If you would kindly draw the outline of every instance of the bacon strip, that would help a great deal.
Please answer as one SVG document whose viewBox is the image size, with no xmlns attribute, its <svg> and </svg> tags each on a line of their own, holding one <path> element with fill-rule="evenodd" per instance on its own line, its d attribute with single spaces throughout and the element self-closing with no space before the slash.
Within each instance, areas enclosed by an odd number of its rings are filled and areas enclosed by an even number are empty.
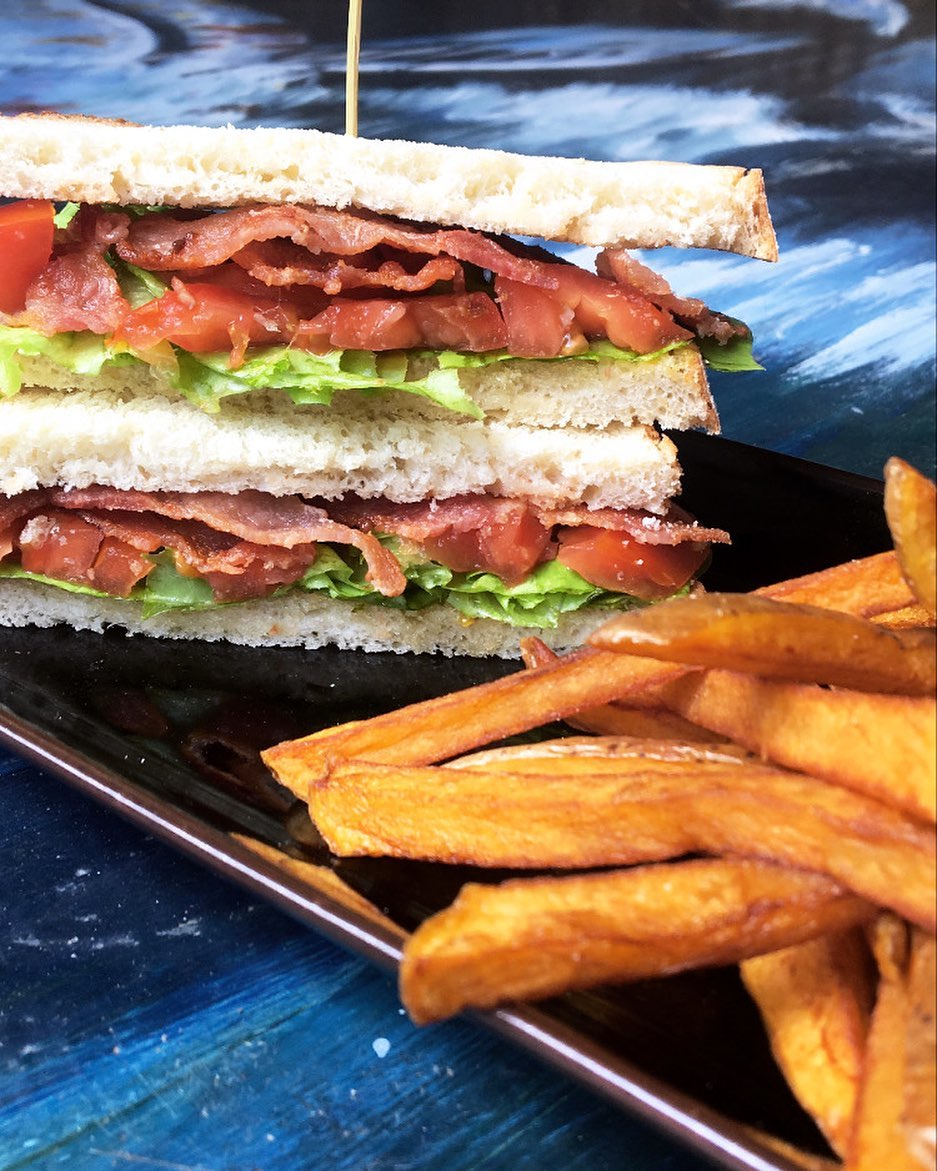
<svg viewBox="0 0 937 1171">
<path fill-rule="evenodd" d="M 384 217 L 325 208 L 288 205 L 239 208 L 192 220 L 161 213 L 144 217 L 132 224 L 128 237 L 116 245 L 117 253 L 126 261 L 154 271 L 181 271 L 219 264 L 230 259 L 254 242 L 286 237 L 312 254 L 326 254 L 336 257 L 356 256 L 383 245 L 431 256 L 446 255 L 508 277 L 549 288 L 557 287 L 549 272 L 541 264 L 516 256 L 488 236 L 462 229 L 421 229 L 408 227 Z"/>
<path fill-rule="evenodd" d="M 0 562 L 12 552 L 19 522 L 42 506 L 47 498 L 47 491 L 43 489 L 34 489 L 12 496 L 0 495 Z"/>
<path fill-rule="evenodd" d="M 597 274 L 641 293 L 653 304 L 668 311 L 681 323 L 691 328 L 697 335 L 710 337 L 724 345 L 734 337 L 748 337 L 748 327 L 712 311 L 699 299 L 681 297 L 675 294 L 665 278 L 644 265 L 623 249 L 607 249 L 598 254 L 596 261 Z"/>
<path fill-rule="evenodd" d="M 122 293 L 113 269 L 104 258 L 105 251 L 126 236 L 129 226 L 129 217 L 121 213 L 103 212 L 94 208 L 83 208 L 70 231 L 75 239 L 54 257 L 28 290 L 23 318 L 27 324 L 46 334 L 88 329 L 99 334 L 108 334 L 116 328 L 129 306 Z"/>
<path fill-rule="evenodd" d="M 150 493 L 94 486 L 86 489 L 50 489 L 50 499 L 60 507 L 88 511 L 113 510 L 134 513 L 152 513 L 177 521 L 199 521 L 209 528 L 262 546 L 289 549 L 322 541 L 352 545 L 360 550 L 368 565 L 367 580 L 384 596 L 399 596 L 406 587 L 406 580 L 396 559 L 374 537 L 330 520 L 325 511 L 307 504 L 297 496 L 277 497 L 255 490 L 248 490 L 235 494 L 212 492 L 183 493 L 163 492 Z"/>
<path fill-rule="evenodd" d="M 25 567 L 55 577 L 100 586 L 107 579 L 109 592 L 127 593 L 153 566 L 141 556 L 165 548 L 174 552 L 178 567 L 209 582 L 217 601 L 232 601 L 268 595 L 275 587 L 295 582 L 315 559 L 318 542 L 334 543 L 359 549 L 367 564 L 367 580 L 384 596 L 400 596 L 407 582 L 396 558 L 374 537 L 374 531 L 392 533 L 423 548 L 424 554 L 459 572 L 482 568 L 513 582 L 522 580 L 536 564 L 555 555 L 555 529 L 584 526 L 625 532 L 644 544 L 655 545 L 729 541 L 722 530 L 703 528 L 674 504 L 663 518 L 637 509 L 537 508 L 522 500 L 467 495 L 440 501 L 404 503 L 348 497 L 340 501 L 309 503 L 298 496 L 278 497 L 253 489 L 234 494 L 215 492 L 147 492 L 94 486 L 83 489 L 40 488 L 17 497 L 0 497 L 0 560 L 19 547 Z"/>
<path fill-rule="evenodd" d="M 519 500 L 478 496 L 457 496 L 445 500 L 399 504 L 384 500 L 369 500 L 352 497 L 326 504 L 331 514 L 356 527 L 394 533 L 418 543 L 438 537 L 448 530 L 463 532 L 483 528 L 501 528 L 516 522 L 520 511 L 529 511 L 546 528 L 590 526 L 625 532 L 645 544 L 675 545 L 686 541 L 728 543 L 731 537 L 723 530 L 702 527 L 674 503 L 663 517 L 638 509 L 590 509 L 583 504 L 550 509 L 536 507 Z"/>
<path fill-rule="evenodd" d="M 370 288 L 385 288 L 400 292 L 422 292 L 439 282 L 454 282 L 461 287 L 464 283 L 461 265 L 451 257 L 436 256 L 420 264 L 416 271 L 409 271 L 399 260 L 385 259 L 369 254 L 348 260 L 341 257 L 314 255 L 286 240 L 279 239 L 268 241 L 254 241 L 233 255 L 232 260 L 265 285 L 271 287 L 312 286 L 320 289 L 331 297 L 351 289 Z"/>
<path fill-rule="evenodd" d="M 728 533 L 720 529 L 703 527 L 676 505 L 672 504 L 665 516 L 658 516 L 639 509 L 605 509 L 591 510 L 584 505 L 558 509 L 537 509 L 537 514 L 542 523 L 551 526 L 577 527 L 584 525 L 624 532 L 646 545 L 676 545 L 686 541 L 717 543 L 730 543 L 731 539 Z"/>
</svg>

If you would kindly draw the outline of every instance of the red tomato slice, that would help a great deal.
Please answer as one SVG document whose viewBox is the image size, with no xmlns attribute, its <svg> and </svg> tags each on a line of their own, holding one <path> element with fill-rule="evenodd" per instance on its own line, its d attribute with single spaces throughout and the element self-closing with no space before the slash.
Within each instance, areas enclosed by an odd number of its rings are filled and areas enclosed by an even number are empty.
<svg viewBox="0 0 937 1171">
<path fill-rule="evenodd" d="M 699 542 L 686 541 L 676 545 L 644 544 L 621 532 L 589 526 L 558 529 L 559 550 L 557 559 L 596 586 L 648 600 L 665 598 L 687 583 L 705 560 L 709 546 Z"/>
<path fill-rule="evenodd" d="M 0 300 L 0 312 L 15 313 L 24 308 L 27 290 L 45 267 L 51 257 L 54 231 L 54 206 L 48 200 L 22 200 L 0 207 Z"/>
<path fill-rule="evenodd" d="M 525 509 L 522 513 L 511 518 L 499 518 L 497 523 L 466 531 L 450 528 L 438 536 L 425 539 L 420 543 L 428 557 L 457 572 L 483 571 L 497 574 L 509 585 L 521 582 L 542 559 L 550 540 L 550 530 L 541 524 L 531 511 Z"/>
<path fill-rule="evenodd" d="M 528 358 L 554 357 L 577 348 L 585 348 L 585 340 L 574 324 L 574 311 L 551 291 L 498 276 L 495 282 L 496 294 L 508 332 L 508 348 L 513 356 Z"/>
<path fill-rule="evenodd" d="M 310 320 L 302 322 L 296 336 L 296 344 L 311 351 L 321 353 L 331 348 L 354 350 L 386 350 L 411 348 L 420 344 L 420 334 L 416 323 L 409 317 L 405 303 L 398 300 L 369 299 L 360 301 L 350 300 L 336 300 L 326 309 Z"/>
<path fill-rule="evenodd" d="M 459 294 L 446 294 L 413 298 L 408 304 L 408 313 L 416 323 L 421 335 L 421 344 L 431 347 L 473 352 L 483 352 L 502 348 L 508 343 L 508 332 L 496 305 L 484 292 Z"/>
<path fill-rule="evenodd" d="M 98 528 L 78 515 L 61 510 L 51 510 L 46 514 L 33 518 L 24 528 L 19 539 L 22 567 L 29 572 L 42 574 L 55 579 L 91 585 L 91 570 L 101 545 L 102 535 Z"/>
<path fill-rule="evenodd" d="M 674 341 L 689 339 L 693 335 L 674 321 L 670 314 L 654 306 L 640 293 L 570 265 L 555 265 L 560 287 L 556 295 L 574 310 L 576 323 L 588 338 L 607 338 L 617 346 L 640 353 L 651 353 Z"/>
<path fill-rule="evenodd" d="M 112 336 L 135 350 L 146 350 L 165 339 L 194 354 L 230 350 L 233 364 L 242 358 L 247 345 L 251 343 L 266 344 L 289 340 L 296 321 L 295 309 L 273 299 L 263 299 L 222 286 L 206 283 L 177 283 L 169 291 L 128 314 Z"/>
<path fill-rule="evenodd" d="M 478 352 L 502 348 L 507 342 L 507 331 L 493 301 L 483 293 L 472 294 L 448 294 L 402 299 L 369 298 L 358 300 L 349 298 L 337 299 L 326 309 L 310 320 L 302 322 L 296 337 L 297 344 L 318 353 L 329 348 L 380 351 L 426 347 Z"/>
</svg>

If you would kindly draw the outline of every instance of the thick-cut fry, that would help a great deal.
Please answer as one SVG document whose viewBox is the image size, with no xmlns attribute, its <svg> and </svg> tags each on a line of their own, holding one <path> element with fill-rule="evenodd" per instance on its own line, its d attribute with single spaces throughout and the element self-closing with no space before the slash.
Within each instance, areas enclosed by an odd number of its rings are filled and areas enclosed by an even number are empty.
<svg viewBox="0 0 937 1171">
<path fill-rule="evenodd" d="M 878 625 L 894 630 L 933 629 L 937 620 L 921 604 L 915 604 L 874 616 L 872 620 Z"/>
<path fill-rule="evenodd" d="M 854 925 L 867 916 L 869 908 L 824 877 L 760 863 L 718 859 L 654 866 L 579 876 L 510 881 L 499 886 L 465 885 L 453 905 L 421 924 L 405 946 L 400 976 L 402 1000 L 415 1023 L 424 1023 L 448 1017 L 468 1007 L 489 1008 L 505 1001 L 542 998 L 570 989 L 658 976 L 696 967 L 722 965 Z"/>
<path fill-rule="evenodd" d="M 784 766 L 819 777 L 873 797 L 913 815 L 934 821 L 937 814 L 937 712 L 934 699 L 875 695 L 843 690 L 827 690 L 815 685 L 768 681 L 733 672 L 711 671 L 687 676 L 669 690 L 669 702 L 683 717 L 722 733 L 752 752 Z"/>
<path fill-rule="evenodd" d="M 906 1038 L 909 1020 L 907 988 L 906 984 L 909 943 L 907 926 L 891 914 L 883 914 L 877 919 L 871 934 L 872 947 L 879 970 L 878 992 L 869 1033 L 855 1119 L 846 1165 L 849 1171 L 921 1171 L 923 1166 L 910 1152 L 901 1123 L 904 1106 L 906 1058 Z"/>
<path fill-rule="evenodd" d="M 656 761 L 703 762 L 729 764 L 747 761 L 758 763 L 745 749 L 727 742 L 721 744 L 685 743 L 669 739 L 612 735 L 561 738 L 481 750 L 459 757 L 443 766 L 447 769 L 481 769 L 511 773 L 591 776 L 599 773 L 612 774 L 621 773 L 621 761 Z"/>
<path fill-rule="evenodd" d="M 828 874 L 852 890 L 932 930 L 937 919 L 934 831 L 868 798 L 814 779 L 748 763 L 696 762 L 620 758 L 608 773 L 594 766 L 592 775 L 566 774 L 545 765 L 543 775 L 463 768 L 410 767 L 351 761 L 336 765 L 330 779 L 310 790 L 310 812 L 320 832 L 337 855 L 390 855 L 490 866 L 526 868 L 582 868 L 666 859 L 693 852 L 724 853 L 766 859 Z"/>
<path fill-rule="evenodd" d="M 874 991 L 870 959 L 865 939 L 859 930 L 828 935 L 743 961 L 739 968 L 743 982 L 760 1010 L 775 1058 L 793 1092 L 824 1133 L 834 1151 L 845 1157 L 851 1132 Z"/>
<path fill-rule="evenodd" d="M 887 630 L 869 621 L 827 609 L 747 594 L 710 594 L 692 598 L 677 598 L 652 607 L 620 614 L 593 633 L 589 641 L 596 647 L 689 665 L 740 671 L 766 677 L 827 684 L 869 692 L 926 696 L 937 690 L 937 647 L 932 632 L 900 632 Z"/>
<path fill-rule="evenodd" d="M 337 726 L 298 740 L 283 742 L 261 754 L 282 784 L 304 800 L 310 786 L 325 777 L 336 760 L 357 758 L 389 763 L 423 764 L 448 759 L 487 743 L 557 720 L 589 704 L 598 703 L 680 677 L 684 668 L 586 649 L 547 665 L 376 716 L 370 720 Z"/>
<path fill-rule="evenodd" d="M 611 735 L 630 736 L 717 745 L 726 743 L 725 737 L 693 724 L 666 708 L 628 707 L 618 703 L 611 703 L 566 716 L 564 722 L 576 730 L 599 735 Z"/>
<path fill-rule="evenodd" d="M 907 1146 L 911 1154 L 923 1167 L 933 1169 L 937 1160 L 937 1066 L 937 1031 L 935 1027 L 935 1003 L 937 993 L 937 939 L 915 928 L 911 935 L 911 948 L 908 972 L 908 1022 L 904 1095 L 901 1124 Z"/>
<path fill-rule="evenodd" d="M 704 728 L 694 725 L 663 706 L 658 695 L 659 687 L 632 697 L 630 706 L 615 702 L 585 709 L 565 717 L 565 723 L 578 730 L 603 736 L 634 736 L 646 738 L 669 739 L 682 742 L 725 743 L 725 738 Z M 558 661 L 559 656 L 538 637 L 527 637 L 520 640 L 520 650 L 525 666 L 531 668 Z"/>
<path fill-rule="evenodd" d="M 813 1154 L 754 1127 L 744 1126 L 743 1129 L 763 1147 L 779 1155 L 789 1164 L 804 1171 L 842 1171 L 842 1163 L 837 1159 L 824 1157 Z"/>
<path fill-rule="evenodd" d="M 885 467 L 885 511 L 901 570 L 916 599 L 933 615 L 937 610 L 937 485 L 898 457 L 891 457 Z"/>
<path fill-rule="evenodd" d="M 894 550 L 847 562 L 798 578 L 760 588 L 754 593 L 782 601 L 819 606 L 865 618 L 872 618 L 879 614 L 900 609 L 913 603 L 915 599 L 903 576 Z"/>
</svg>

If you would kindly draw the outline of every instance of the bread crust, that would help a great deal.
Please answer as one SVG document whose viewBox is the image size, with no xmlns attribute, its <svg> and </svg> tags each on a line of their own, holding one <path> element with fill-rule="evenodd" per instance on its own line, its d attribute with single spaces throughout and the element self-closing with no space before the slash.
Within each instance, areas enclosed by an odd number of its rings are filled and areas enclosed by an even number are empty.
<svg viewBox="0 0 937 1171">
<path fill-rule="evenodd" d="M 596 246 L 654 248 L 667 245 L 718 249 L 770 260 L 777 260 L 777 244 L 768 211 L 761 171 L 735 167 L 666 162 L 609 162 L 516 154 L 503 151 L 338 135 L 311 129 L 172 126 L 139 126 L 121 121 L 48 113 L 0 117 L 0 191 L 4 196 L 78 201 L 218 207 L 258 203 L 315 203 L 338 208 L 361 208 L 410 219 Z"/>
</svg>

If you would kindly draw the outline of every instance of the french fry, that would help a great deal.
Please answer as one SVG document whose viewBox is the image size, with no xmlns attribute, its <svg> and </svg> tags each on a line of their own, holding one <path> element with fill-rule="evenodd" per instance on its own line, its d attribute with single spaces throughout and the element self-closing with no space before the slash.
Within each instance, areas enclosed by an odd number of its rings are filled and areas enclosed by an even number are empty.
<svg viewBox="0 0 937 1171">
<path fill-rule="evenodd" d="M 847 562 L 813 573 L 757 589 L 754 593 L 781 601 L 819 606 L 863 618 L 873 618 L 877 615 L 901 609 L 914 603 L 915 598 L 903 576 L 894 550 Z"/>
<path fill-rule="evenodd" d="M 684 742 L 725 743 L 725 737 L 693 724 L 663 706 L 657 692 L 661 689 L 655 689 L 648 693 L 633 696 L 631 707 L 615 702 L 585 709 L 566 717 L 565 722 L 572 728 L 602 736 L 633 736 L 645 738 L 668 739 Z M 527 637 L 520 640 L 520 649 L 525 666 L 531 668 L 557 662 L 560 657 L 538 637 Z"/>
<path fill-rule="evenodd" d="M 743 961 L 740 965 L 741 978 L 761 1013 L 776 1060 L 795 1096 L 817 1123 L 835 1152 L 845 1156 L 852 1127 L 874 992 L 870 957 L 862 931 L 855 930 L 827 935 Z"/>
<path fill-rule="evenodd" d="M 654 739 L 670 739 L 681 742 L 695 741 L 702 744 L 726 744 L 726 738 L 709 730 L 693 724 L 666 708 L 627 707 L 621 704 L 611 703 L 566 716 L 564 722 L 576 730 L 599 735 L 611 735 L 630 736 Z"/>
<path fill-rule="evenodd" d="M 743 1128 L 762 1146 L 781 1156 L 790 1165 L 804 1171 L 842 1171 L 842 1164 L 838 1159 L 822 1157 L 806 1151 L 773 1135 L 768 1134 L 754 1127 L 744 1126 Z"/>
<path fill-rule="evenodd" d="M 684 668 L 586 649 L 550 664 L 416 704 L 362 721 L 326 729 L 301 739 L 283 742 L 263 752 L 262 757 L 281 783 L 305 800 L 310 786 L 327 776 L 336 760 L 357 758 L 387 763 L 423 764 L 449 759 L 484 744 L 557 720 L 583 707 L 678 678 Z"/>
<path fill-rule="evenodd" d="M 933 615 L 937 612 L 937 486 L 903 460 L 893 456 L 885 465 L 885 512 L 902 572 L 916 599 Z"/>
<path fill-rule="evenodd" d="M 768 681 L 738 673 L 713 670 L 686 676 L 668 690 L 668 701 L 682 717 L 717 731 L 756 754 L 785 767 L 814 775 L 877 799 L 913 815 L 933 822 L 937 816 L 937 714 L 933 698 L 874 695 L 844 690 L 827 690 L 815 685 Z"/>
<path fill-rule="evenodd" d="M 921 1171 L 923 1165 L 911 1154 L 901 1122 L 904 1106 L 907 1031 L 909 1022 L 909 1009 L 906 984 L 909 943 L 907 925 L 888 913 L 878 916 L 871 933 L 872 946 L 879 972 L 878 992 L 869 1032 L 855 1118 L 846 1163 L 848 1171 Z"/>
<path fill-rule="evenodd" d="M 760 858 L 825 873 L 871 901 L 888 906 L 932 931 L 937 919 L 935 836 L 931 829 L 871 799 L 809 777 L 742 762 L 673 761 L 621 757 L 602 769 L 586 757 L 587 771 L 564 772 L 552 765 L 540 775 L 480 769 L 382 765 L 357 760 L 337 763 L 329 780 L 310 789 L 310 815 L 333 851 L 340 855 L 388 855 L 485 866 L 528 868 L 583 868 L 662 860 L 693 852 L 721 853 Z"/>
<path fill-rule="evenodd" d="M 784 602 L 749 594 L 709 594 L 693 598 L 679 598 L 617 616 L 593 633 L 589 642 L 603 650 L 614 650 L 687 665 L 746 672 L 760 676 L 831 685 L 869 692 L 926 696 L 937 690 L 937 645 L 931 632 L 894 632 L 854 616 L 801 603 Z"/>
<path fill-rule="evenodd" d="M 877 624 L 889 629 L 900 630 L 934 628 L 936 619 L 925 608 L 918 603 L 877 615 L 870 619 Z"/>
<path fill-rule="evenodd" d="M 626 760 L 636 762 L 644 760 L 663 761 L 733 763 L 756 759 L 744 749 L 725 741 L 720 744 L 692 742 L 685 743 L 670 739 L 613 735 L 599 735 L 562 738 L 479 750 L 457 758 L 441 767 L 448 769 L 482 769 L 512 773 L 591 776 L 599 772 L 614 774 L 620 771 L 620 763 Z"/>
<path fill-rule="evenodd" d="M 421 924 L 405 945 L 400 974 L 401 997 L 412 1019 L 419 1025 L 442 1019 L 468 1008 L 490 1008 L 505 1001 L 539 999 L 571 989 L 660 976 L 691 968 L 729 964 L 760 953 L 854 925 L 868 917 L 869 908 L 824 877 L 761 863 L 718 859 L 683 862 L 578 876 L 509 881 L 499 886 L 464 885 L 454 904 Z"/>
<path fill-rule="evenodd" d="M 914 928 L 911 934 L 908 979 L 908 1020 L 903 1107 L 900 1122 L 908 1150 L 921 1166 L 933 1169 L 937 1160 L 937 1093 L 937 1036 L 935 1032 L 935 1018 L 937 942 L 933 936 Z"/>
</svg>

